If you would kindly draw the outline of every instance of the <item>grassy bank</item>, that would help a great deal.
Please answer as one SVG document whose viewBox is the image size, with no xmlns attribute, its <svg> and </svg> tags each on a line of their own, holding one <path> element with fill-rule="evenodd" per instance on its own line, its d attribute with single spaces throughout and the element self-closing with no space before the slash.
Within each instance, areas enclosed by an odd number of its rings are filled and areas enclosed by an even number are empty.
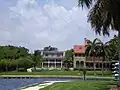
<svg viewBox="0 0 120 90">
<path fill-rule="evenodd" d="M 78 76 L 82 76 L 83 74 L 83 72 L 82 71 L 78 72 L 80 71 L 64 71 L 60 70 L 62 71 L 48 71 L 34 72 L 15 72 L 17 71 L 11 72 L 1 72 L 0 75 L 65 75 Z M 93 71 L 87 71 L 86 75 L 90 76 L 94 76 L 94 73 Z M 112 76 L 111 72 L 110 71 L 106 71 L 104 74 L 104 76 Z M 96 75 L 95 76 L 102 76 L 102 72 L 100 71 L 96 71 Z"/>
<path fill-rule="evenodd" d="M 60 83 L 56 83 L 50 86 L 46 87 L 42 89 L 39 90 L 108 90 L 110 87 L 110 85 L 116 83 L 114 82 L 108 81 L 110 82 L 104 81 L 98 81 L 100 82 L 96 81 L 74 81 L 72 82 L 68 82 Z"/>
</svg>

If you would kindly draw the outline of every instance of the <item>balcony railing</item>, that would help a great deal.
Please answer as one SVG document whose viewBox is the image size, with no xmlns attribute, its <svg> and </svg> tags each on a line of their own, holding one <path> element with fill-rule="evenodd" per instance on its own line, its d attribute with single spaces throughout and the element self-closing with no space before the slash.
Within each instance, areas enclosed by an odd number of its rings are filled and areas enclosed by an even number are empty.
<svg viewBox="0 0 120 90">
<path fill-rule="evenodd" d="M 63 62 L 58 62 L 48 61 L 50 62 L 45 61 L 45 62 L 42 63 L 61 63 Z"/>
<path fill-rule="evenodd" d="M 43 58 L 64 58 L 64 56 L 43 56 Z"/>
<path fill-rule="evenodd" d="M 85 57 L 73 57 L 76 59 L 85 59 Z"/>
</svg>

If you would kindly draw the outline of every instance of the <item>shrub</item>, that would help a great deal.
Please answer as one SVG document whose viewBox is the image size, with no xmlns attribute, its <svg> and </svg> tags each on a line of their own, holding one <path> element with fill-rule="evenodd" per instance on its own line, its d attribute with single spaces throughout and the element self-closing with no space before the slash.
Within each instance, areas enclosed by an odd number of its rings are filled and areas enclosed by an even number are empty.
<svg viewBox="0 0 120 90">
<path fill-rule="evenodd" d="M 23 68 L 19 68 L 18 71 L 21 72 L 26 72 L 27 70 Z"/>
</svg>

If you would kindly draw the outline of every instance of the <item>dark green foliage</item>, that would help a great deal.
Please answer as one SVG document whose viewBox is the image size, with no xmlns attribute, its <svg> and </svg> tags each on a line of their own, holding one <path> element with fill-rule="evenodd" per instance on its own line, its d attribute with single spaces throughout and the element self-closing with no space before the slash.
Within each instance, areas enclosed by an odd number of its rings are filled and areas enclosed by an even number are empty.
<svg viewBox="0 0 120 90">
<path fill-rule="evenodd" d="M 109 41 L 109 45 L 111 53 L 111 57 L 110 58 L 114 60 L 118 60 L 118 37 L 116 35 L 113 37 L 114 38 Z"/>
<path fill-rule="evenodd" d="M 23 68 L 19 68 L 18 71 L 19 72 L 26 72 L 27 70 Z"/>
<path fill-rule="evenodd" d="M 66 68 L 67 71 L 70 67 L 74 67 L 72 66 L 73 64 L 73 56 L 74 54 L 72 48 L 71 50 L 67 50 L 65 53 L 64 63 Z"/>
<path fill-rule="evenodd" d="M 114 41 L 116 40 L 112 39 L 109 41 L 105 43 L 103 43 L 99 38 L 98 40 L 97 38 L 93 40 L 93 42 L 89 40 L 88 41 L 88 45 L 86 47 L 86 53 L 85 51 L 86 56 L 91 56 L 94 61 L 94 72 L 96 68 L 95 61 L 94 57 L 102 57 L 102 72 L 104 73 L 104 69 L 103 64 L 104 62 L 103 61 L 107 61 L 111 60 L 111 56 L 112 57 L 115 55 L 113 51 L 112 51 L 113 49 L 116 53 L 117 51 L 117 47 L 111 44 L 115 44 L 112 42 L 116 42 Z"/>
<path fill-rule="evenodd" d="M 24 58 L 28 56 L 30 54 L 28 52 L 29 50 L 23 47 L 18 47 L 9 45 L 7 46 L 0 46 L 0 71 L 12 71 L 18 69 L 18 66 L 20 66 L 20 63 L 23 63 L 23 61 L 19 61 L 20 58 Z M 26 67 L 26 65 L 22 65 L 22 67 Z"/>
<path fill-rule="evenodd" d="M 40 51 L 38 50 L 35 51 L 33 55 L 29 53 L 29 50 L 27 48 L 23 47 L 18 47 L 9 45 L 7 46 L 0 46 L 0 71 L 11 71 L 15 70 L 20 71 L 26 71 L 26 69 L 34 66 L 41 65 L 42 57 L 40 54 Z M 22 68 L 23 70 L 20 69 Z"/>
<path fill-rule="evenodd" d="M 23 47 L 19 47 L 13 46 L 7 45 L 9 46 L 0 46 L 0 59 L 17 59 L 21 57 L 25 57 L 28 56 L 29 53 L 28 52 L 29 50 Z"/>
<path fill-rule="evenodd" d="M 89 23 L 90 21 L 91 26 L 96 33 L 101 35 L 101 33 L 104 35 L 109 35 L 110 30 L 114 30 L 119 31 L 120 29 L 120 9 L 119 11 L 120 5 L 120 0 L 78 0 L 79 6 L 87 6 L 88 8 L 92 7 L 90 11 L 89 10 L 88 19 Z"/>
<path fill-rule="evenodd" d="M 41 67 L 42 66 L 43 58 L 41 54 L 41 51 L 39 50 L 35 50 L 33 56 L 32 54 L 32 59 L 34 63 L 33 64 L 33 65 L 36 70 L 36 66 Z"/>
<path fill-rule="evenodd" d="M 85 4 L 89 9 L 91 7 L 92 3 L 93 0 L 78 0 L 78 5 L 83 7 Z"/>
</svg>

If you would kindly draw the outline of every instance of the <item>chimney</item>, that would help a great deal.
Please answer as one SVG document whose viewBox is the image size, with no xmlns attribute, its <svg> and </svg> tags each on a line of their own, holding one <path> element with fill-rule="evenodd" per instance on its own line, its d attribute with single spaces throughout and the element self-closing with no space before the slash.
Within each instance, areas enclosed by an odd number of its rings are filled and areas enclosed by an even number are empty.
<svg viewBox="0 0 120 90">
<path fill-rule="evenodd" d="M 87 45 L 88 43 L 87 38 L 84 38 L 84 45 Z"/>
</svg>

